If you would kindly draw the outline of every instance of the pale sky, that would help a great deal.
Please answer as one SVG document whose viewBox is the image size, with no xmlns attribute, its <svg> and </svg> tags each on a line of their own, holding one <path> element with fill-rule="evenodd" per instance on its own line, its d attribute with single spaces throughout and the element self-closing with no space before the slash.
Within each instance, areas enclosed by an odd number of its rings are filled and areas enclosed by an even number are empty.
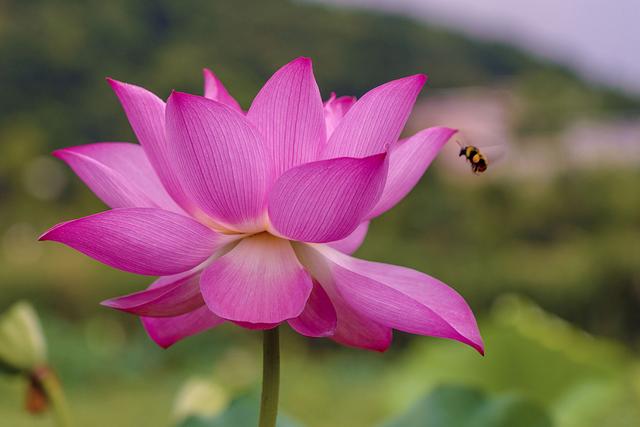
<svg viewBox="0 0 640 427">
<path fill-rule="evenodd" d="M 620 87 L 640 95 L 640 0 L 392 0 L 312 0 L 319 2 L 394 11 L 441 26 L 456 28 L 471 35 L 509 42 L 570 66 L 589 79 Z"/>
</svg>

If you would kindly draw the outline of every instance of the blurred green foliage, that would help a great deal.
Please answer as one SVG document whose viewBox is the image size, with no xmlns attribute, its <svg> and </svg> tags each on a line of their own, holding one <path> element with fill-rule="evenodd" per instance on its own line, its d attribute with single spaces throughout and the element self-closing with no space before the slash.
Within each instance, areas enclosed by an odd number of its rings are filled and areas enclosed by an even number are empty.
<svg viewBox="0 0 640 427">
<path fill-rule="evenodd" d="M 489 398 L 480 391 L 465 387 L 457 386 L 443 386 L 437 388 L 430 394 L 416 404 L 412 409 L 395 420 L 385 423 L 383 427 L 552 427 L 552 422 L 548 415 L 537 406 L 526 400 L 516 396 L 504 396 L 497 398 Z"/>
<path fill-rule="evenodd" d="M 253 426 L 258 424 L 258 420 L 260 403 L 260 396 L 256 393 L 250 393 L 239 397 L 233 400 L 225 410 L 219 414 L 210 417 L 193 415 L 178 424 L 176 427 L 238 427 Z M 291 420 L 284 414 L 280 413 L 277 420 L 277 427 L 302 427 L 301 425 Z"/>
<path fill-rule="evenodd" d="M 469 384 L 494 393 L 506 393 L 516 391 L 551 411 L 555 424 L 562 427 L 634 426 L 640 418 L 638 402 L 640 398 L 640 368 L 638 357 L 620 344 L 588 335 L 558 317 L 545 312 L 528 301 L 508 295 L 498 300 L 492 310 L 490 323 L 483 325 L 483 336 L 488 350 L 485 359 L 473 358 L 448 344 L 435 346 L 424 342 L 415 342 L 401 362 L 401 373 L 396 371 L 390 379 L 390 388 L 398 391 L 395 400 L 401 406 L 410 397 L 441 383 Z"/>
<path fill-rule="evenodd" d="M 637 118 L 639 100 L 577 79 L 571 72 L 501 44 L 482 42 L 396 16 L 341 10 L 285 0 L 139 1 L 8 0 L 0 3 L 0 311 L 19 299 L 29 299 L 43 312 L 52 361 L 69 387 L 78 425 L 107 426 L 169 425 L 175 392 L 188 375 L 209 375 L 236 397 L 255 383 L 259 364 L 258 334 L 227 326 L 186 341 L 163 353 L 148 340 L 134 318 L 108 311 L 96 304 L 102 299 L 137 290 L 151 279 L 115 271 L 61 246 L 34 242 L 38 234 L 54 223 L 102 210 L 104 206 L 70 173 L 47 155 L 54 148 L 98 141 L 135 140 L 118 103 L 103 79 L 107 76 L 142 85 L 165 97 L 171 89 L 201 92 L 201 67 L 212 67 L 245 108 L 274 69 L 299 55 L 313 57 L 316 76 L 325 97 L 330 91 L 358 95 L 382 82 L 421 71 L 430 76 L 425 96 L 440 89 L 471 86 L 499 86 L 518 96 L 521 102 L 511 125 L 516 151 L 521 138 L 537 137 L 552 145 L 556 134 L 577 119 Z M 639 371 L 636 351 L 640 336 L 640 192 L 636 191 L 640 176 L 638 167 L 565 169 L 548 176 L 544 170 L 534 177 L 462 177 L 453 180 L 437 163 L 404 202 L 374 223 L 358 257 L 409 266 L 432 274 L 460 290 L 481 319 L 488 353 L 484 359 L 459 344 L 397 334 L 393 349 L 383 356 L 286 335 L 284 345 L 283 408 L 310 427 L 370 426 L 407 411 L 416 400 L 441 384 L 462 384 L 482 391 L 490 401 L 515 393 L 546 409 L 558 427 L 635 426 L 638 419 Z M 48 419 L 33 420 L 20 413 L 22 382 L 0 380 L 1 421 L 15 427 L 48 425 Z M 592 337 L 520 300 L 504 300 L 493 309 L 495 299 L 508 291 L 526 295 L 538 305 L 592 333 L 618 339 L 623 345 Z"/>
<path fill-rule="evenodd" d="M 555 427 L 636 427 L 640 413 L 640 359 L 622 345 L 606 339 L 596 339 L 527 300 L 510 296 L 498 300 L 481 324 L 488 350 L 485 358 L 456 342 L 425 338 L 414 340 L 403 348 L 397 344 L 386 355 L 330 346 L 324 340 L 310 340 L 283 329 L 282 411 L 306 427 L 368 427 L 380 424 L 384 420 L 406 417 L 415 408 L 427 409 L 438 399 L 458 399 L 481 406 L 496 427 L 502 416 L 509 416 L 510 408 L 523 406 L 535 419 L 546 411 Z M 113 333 L 100 335 L 82 324 L 61 322 L 58 316 L 45 315 L 44 329 L 50 342 L 51 360 L 66 381 L 77 425 L 105 426 L 170 426 L 176 410 L 176 392 L 187 377 L 196 375 L 221 387 L 233 398 L 228 410 L 240 416 L 253 416 L 258 406 L 247 403 L 259 379 L 259 345 L 252 332 L 228 325 L 183 342 L 166 352 L 159 351 L 139 329 L 127 337 Z M 9 426 L 22 427 L 48 425 L 46 419 L 34 419 L 21 412 L 21 401 L 24 384 L 0 377 L 0 412 Z M 459 401 L 459 411 L 428 411 L 432 417 L 466 416 L 473 410 Z M 192 417 L 190 423 L 217 419 L 213 415 L 208 417 Z M 513 422 L 512 427 L 530 427 Z M 452 388 L 457 396 L 447 396 Z M 235 413 L 238 406 L 247 408 Z M 108 324 L 107 317 L 99 321 Z M 405 336 L 396 333 L 397 340 Z"/>
<path fill-rule="evenodd" d="M 514 395 L 507 395 L 491 398 L 478 390 L 461 386 L 439 386 L 416 404 L 406 413 L 391 421 L 383 423 L 379 427 L 552 427 L 552 420 L 540 407 L 524 398 Z M 214 416 L 205 416 L 194 414 L 179 422 L 176 427 L 241 427 L 258 425 L 259 394 L 249 393 L 234 399 L 225 410 Z M 279 414 L 278 419 L 278 427 L 302 427 L 302 424 L 292 421 L 284 414 Z"/>
</svg>

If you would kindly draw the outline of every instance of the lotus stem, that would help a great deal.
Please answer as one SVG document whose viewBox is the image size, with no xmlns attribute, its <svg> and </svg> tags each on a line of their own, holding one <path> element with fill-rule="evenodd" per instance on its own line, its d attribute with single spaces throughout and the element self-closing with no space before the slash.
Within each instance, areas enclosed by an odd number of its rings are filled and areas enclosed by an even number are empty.
<svg viewBox="0 0 640 427">
<path fill-rule="evenodd" d="M 279 394 L 280 366 L 279 335 L 279 328 L 277 327 L 272 329 L 264 331 L 263 340 L 263 377 L 261 403 L 259 421 L 259 427 L 275 427 L 277 417 Z"/>
<path fill-rule="evenodd" d="M 43 389 L 49 401 L 56 420 L 56 424 L 60 427 L 70 427 L 72 426 L 70 414 L 63 388 L 59 380 L 54 371 L 47 367 L 42 367 L 37 369 L 35 374 Z"/>
</svg>

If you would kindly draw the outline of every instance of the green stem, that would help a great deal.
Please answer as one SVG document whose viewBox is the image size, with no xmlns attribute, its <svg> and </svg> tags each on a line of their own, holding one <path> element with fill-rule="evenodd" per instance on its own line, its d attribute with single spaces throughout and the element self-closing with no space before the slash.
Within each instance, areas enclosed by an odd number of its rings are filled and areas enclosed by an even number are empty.
<svg viewBox="0 0 640 427">
<path fill-rule="evenodd" d="M 58 427 L 72 427 L 71 418 L 63 388 L 55 373 L 49 367 L 42 367 L 37 370 L 36 375 L 51 405 Z"/>
<path fill-rule="evenodd" d="M 264 331 L 263 342 L 263 380 L 259 423 L 259 427 L 275 427 L 278 409 L 280 366 L 279 337 L 279 330 L 276 326 L 276 328 Z"/>
</svg>

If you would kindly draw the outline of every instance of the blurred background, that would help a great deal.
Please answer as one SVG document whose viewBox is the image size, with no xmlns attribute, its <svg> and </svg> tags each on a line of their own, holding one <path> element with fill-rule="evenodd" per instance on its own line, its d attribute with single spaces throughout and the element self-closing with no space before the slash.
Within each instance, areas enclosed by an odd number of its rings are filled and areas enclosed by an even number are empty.
<svg viewBox="0 0 640 427">
<path fill-rule="evenodd" d="M 400 414 L 442 385 L 469 388 L 491 397 L 521 396 L 545 411 L 554 427 L 640 426 L 640 79 L 640 32 L 636 24 L 640 6 L 636 0 L 619 0 L 614 8 L 602 1 L 340 0 L 306 2 L 278 0 L 154 1 L 3 0 L 0 9 L 0 313 L 17 300 L 30 300 L 39 312 L 50 349 L 50 357 L 68 391 L 79 426 L 168 426 L 178 422 L 186 392 L 202 386 L 223 402 L 258 385 L 260 370 L 260 334 L 228 325 L 161 350 L 146 337 L 136 318 L 98 306 L 103 299 L 141 289 L 150 279 L 115 271 L 61 245 L 35 242 L 41 232 L 57 222 L 104 210 L 105 206 L 50 152 L 56 148 L 99 141 L 136 141 L 121 108 L 104 79 L 108 76 L 147 87 L 164 98 L 173 89 L 202 93 L 201 68 L 210 66 L 245 108 L 272 72 L 298 55 L 311 56 L 322 94 L 359 95 L 383 82 L 414 73 L 426 72 L 430 77 L 406 130 L 407 135 L 428 126 L 443 125 L 461 129 L 465 141 L 478 145 L 503 144 L 509 148 L 506 158 L 481 176 L 474 176 L 451 142 L 407 199 L 373 224 L 358 257 L 412 267 L 437 277 L 459 290 L 477 314 L 486 343 L 486 358 L 459 343 L 395 333 L 392 349 L 382 355 L 340 347 L 327 340 L 312 340 L 283 332 L 282 409 L 305 426 L 369 427 Z M 23 412 L 24 381 L 0 376 L 0 426 L 49 426 L 48 417 L 32 417 Z"/>
</svg>

